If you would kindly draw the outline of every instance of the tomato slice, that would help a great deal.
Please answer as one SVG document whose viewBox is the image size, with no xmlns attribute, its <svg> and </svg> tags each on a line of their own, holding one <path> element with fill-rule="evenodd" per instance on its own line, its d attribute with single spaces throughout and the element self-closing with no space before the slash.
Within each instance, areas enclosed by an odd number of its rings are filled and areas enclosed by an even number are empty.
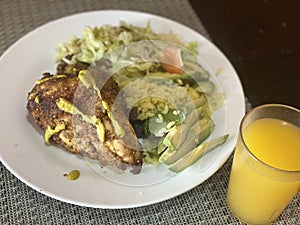
<svg viewBox="0 0 300 225">
<path fill-rule="evenodd" d="M 179 48 L 173 47 L 166 47 L 158 54 L 161 61 L 162 66 L 167 72 L 172 73 L 180 73 L 182 72 L 181 68 L 183 67 L 183 64 L 181 56 L 181 51 Z"/>
<path fill-rule="evenodd" d="M 162 63 L 162 67 L 168 72 L 170 73 L 174 73 L 178 74 L 182 72 L 181 68 L 179 68 L 170 64 L 164 63 Z"/>
</svg>

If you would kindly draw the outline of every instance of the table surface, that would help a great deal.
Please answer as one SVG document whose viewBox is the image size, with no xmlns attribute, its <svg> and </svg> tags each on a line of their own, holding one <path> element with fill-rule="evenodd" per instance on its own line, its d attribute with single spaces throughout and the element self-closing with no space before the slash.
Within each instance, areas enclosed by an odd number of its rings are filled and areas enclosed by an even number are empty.
<svg viewBox="0 0 300 225">
<path fill-rule="evenodd" d="M 252 1 L 214 0 L 210 1 L 184 0 L 103 0 L 49 0 L 45 1 L 33 0 L 0 0 L 0 56 L 14 42 L 30 31 L 45 23 L 58 18 L 80 12 L 95 10 L 114 9 L 136 10 L 160 15 L 172 19 L 188 26 L 210 39 L 226 54 L 236 69 L 243 84 L 246 96 L 253 106 L 269 102 L 285 103 L 299 108 L 299 100 L 297 92 L 300 86 L 298 70 L 298 65 L 300 61 L 298 24 L 300 20 L 299 1 Z M 113 210 L 88 208 L 62 202 L 44 195 L 25 185 L 14 176 L 0 162 L 0 224 L 177 224 L 242 224 L 231 213 L 226 204 L 226 193 L 232 160 L 232 157 L 210 178 L 200 185 L 177 197 L 155 204 L 137 208 Z M 283 213 L 274 224 L 279 225 L 287 224 L 292 225 L 300 224 L 300 200 L 299 192 Z"/>
<path fill-rule="evenodd" d="M 299 96 L 300 84 L 300 75 L 299 71 L 300 59 L 300 30 L 299 26 L 300 16 L 300 1 L 296 0 L 280 1 L 282 0 L 219 0 L 205 1 L 191 0 L 192 5 L 208 32 L 214 43 L 225 53 L 232 63 L 237 71 L 243 84 L 245 93 L 254 107 L 255 106 L 266 103 L 281 103 L 300 108 L 300 100 Z"/>
</svg>

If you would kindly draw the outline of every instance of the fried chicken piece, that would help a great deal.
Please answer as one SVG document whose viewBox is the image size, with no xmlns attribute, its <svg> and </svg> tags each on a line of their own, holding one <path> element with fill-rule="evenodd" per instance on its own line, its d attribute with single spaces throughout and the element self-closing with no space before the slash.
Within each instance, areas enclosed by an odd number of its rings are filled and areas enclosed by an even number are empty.
<svg viewBox="0 0 300 225">
<path fill-rule="evenodd" d="M 38 126 L 45 131 L 45 138 L 46 142 L 54 142 L 71 152 L 99 161 L 102 166 L 111 165 L 123 170 L 130 166 L 134 168 L 130 171 L 134 174 L 140 173 L 143 155 L 140 149 L 135 133 L 124 112 L 123 103 L 123 99 L 118 95 L 119 91 L 118 85 L 106 72 L 95 69 L 83 70 L 77 70 L 75 65 L 72 74 L 63 75 L 61 74 L 52 75 L 48 73 L 44 74 L 42 79 L 38 80 L 35 86 L 28 94 L 28 99 L 27 108 Z"/>
</svg>

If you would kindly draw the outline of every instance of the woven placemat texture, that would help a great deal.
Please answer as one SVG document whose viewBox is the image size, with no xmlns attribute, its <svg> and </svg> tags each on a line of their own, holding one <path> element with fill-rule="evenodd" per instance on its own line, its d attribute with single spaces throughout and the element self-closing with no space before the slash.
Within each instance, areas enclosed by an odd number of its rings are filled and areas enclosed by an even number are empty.
<svg viewBox="0 0 300 225">
<path fill-rule="evenodd" d="M 218 172 L 202 184 L 179 196 L 163 202 L 148 206 L 130 209 L 109 210 L 84 207 L 68 204 L 46 196 L 25 185 L 14 176 L 0 163 L 0 224 L 117 224 L 172 224 L 176 225 L 183 224 L 236 224 L 242 224 L 230 212 L 226 204 L 226 192 L 232 159 L 232 156 Z M 28 32 L 52 20 L 76 13 L 95 10 L 114 9 L 134 10 L 156 14 L 172 19 L 188 26 L 209 38 L 210 37 L 188 1 L 184 0 L 49 0 L 45 1 L 37 0 L 0 0 L 0 56 L 13 43 Z M 281 225 L 285 224 L 298 225 L 300 220 L 299 194 L 291 203 L 275 224 Z"/>
</svg>

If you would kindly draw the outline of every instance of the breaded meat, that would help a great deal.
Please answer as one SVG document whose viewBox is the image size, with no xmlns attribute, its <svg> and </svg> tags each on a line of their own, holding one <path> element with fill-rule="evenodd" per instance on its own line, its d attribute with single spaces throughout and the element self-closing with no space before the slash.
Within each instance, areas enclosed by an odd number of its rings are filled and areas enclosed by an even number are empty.
<svg viewBox="0 0 300 225">
<path fill-rule="evenodd" d="M 141 151 L 134 131 L 125 114 L 122 97 L 118 95 L 119 91 L 118 85 L 106 72 L 93 68 L 87 69 L 83 67 L 79 69 L 75 66 L 69 69 L 70 73 L 61 68 L 60 72 L 66 72 L 63 74 L 58 74 L 52 75 L 46 72 L 42 77 L 28 94 L 28 100 L 27 107 L 35 122 L 45 133 L 45 141 L 49 143 L 56 143 L 71 152 L 94 160 L 98 160 L 102 166 L 109 165 L 125 170 L 129 166 L 134 168 L 130 171 L 134 174 L 140 173 L 143 155 Z"/>
</svg>

